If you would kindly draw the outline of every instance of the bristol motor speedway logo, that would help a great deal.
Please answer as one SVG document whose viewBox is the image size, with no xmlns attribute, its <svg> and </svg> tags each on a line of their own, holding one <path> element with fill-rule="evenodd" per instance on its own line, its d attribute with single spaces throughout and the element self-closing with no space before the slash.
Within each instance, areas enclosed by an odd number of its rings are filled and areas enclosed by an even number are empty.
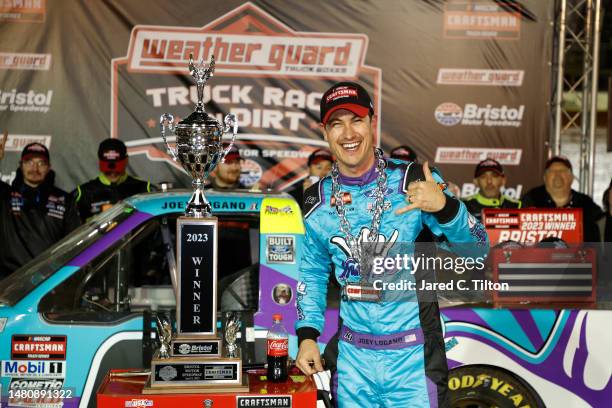
<svg viewBox="0 0 612 408">
<path fill-rule="evenodd" d="M 191 53 L 196 61 L 209 61 L 213 54 L 216 62 L 214 75 L 204 88 L 204 101 L 207 112 L 221 122 L 226 113 L 236 114 L 239 130 L 237 142 L 239 148 L 262 152 L 273 150 L 283 151 L 283 155 L 257 155 L 248 157 L 262 167 L 262 174 L 253 174 L 260 179 L 249 181 L 281 190 L 307 175 L 306 156 L 316 148 L 326 146 L 318 126 L 320 100 L 323 92 L 338 80 L 349 80 L 361 82 L 372 96 L 375 110 L 380 113 L 381 69 L 365 65 L 369 37 L 361 33 L 330 33 L 298 32 L 253 4 L 247 2 L 201 27 L 165 26 L 134 26 L 125 57 L 113 59 L 111 66 L 111 136 L 125 140 L 131 156 L 144 154 L 147 160 L 167 163 L 180 169 L 167 153 L 159 129 L 159 117 L 166 112 L 173 113 L 176 123 L 193 111 L 198 96 L 187 67 Z M 296 159 L 289 158 L 289 151 L 304 153 Z M 379 145 L 380 123 L 375 136 Z M 175 139 L 171 134 L 168 142 L 173 143 Z"/>
<path fill-rule="evenodd" d="M 494 106 L 490 104 L 483 106 L 470 103 L 465 104 L 463 108 L 455 103 L 449 102 L 445 102 L 435 107 L 434 116 L 438 123 L 444 126 L 454 126 L 459 124 L 465 126 L 505 127 L 521 127 L 526 105 L 521 105 L 517 107 L 510 107 L 506 105 L 498 106 Z"/>
</svg>

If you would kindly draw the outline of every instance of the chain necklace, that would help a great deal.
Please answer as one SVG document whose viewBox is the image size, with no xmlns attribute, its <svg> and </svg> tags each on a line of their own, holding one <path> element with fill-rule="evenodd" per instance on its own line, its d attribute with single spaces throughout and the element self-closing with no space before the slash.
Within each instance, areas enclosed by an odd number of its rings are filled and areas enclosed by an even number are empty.
<svg viewBox="0 0 612 408">
<path fill-rule="evenodd" d="M 351 231 L 351 226 L 346 216 L 346 211 L 340 189 L 340 184 L 338 180 L 339 174 L 337 163 L 334 162 L 331 173 L 332 179 L 332 192 L 335 202 L 336 211 L 340 220 L 340 230 L 344 235 L 350 251 L 350 255 L 357 263 L 361 267 L 363 263 L 361 247 L 354 236 Z M 373 212 L 373 217 L 368 237 L 369 242 L 378 242 L 378 232 L 384 208 L 384 195 L 387 185 L 387 176 L 385 170 L 386 164 L 383 158 L 383 154 L 381 149 L 375 148 L 376 161 L 376 170 L 378 174 L 377 181 L 377 186 L 375 192 L 375 204 Z"/>
</svg>

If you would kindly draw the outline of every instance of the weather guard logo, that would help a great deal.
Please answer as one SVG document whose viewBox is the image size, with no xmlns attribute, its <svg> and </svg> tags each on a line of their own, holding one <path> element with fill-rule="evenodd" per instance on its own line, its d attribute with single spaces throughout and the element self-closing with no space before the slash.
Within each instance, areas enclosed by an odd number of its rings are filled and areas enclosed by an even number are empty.
<svg viewBox="0 0 612 408">
<path fill-rule="evenodd" d="M 447 102 L 439 105 L 435 110 L 434 115 L 439 124 L 446 126 L 453 126 L 459 124 L 466 126 L 506 127 L 521 127 L 525 106 L 521 105 L 517 108 L 513 108 L 503 105 L 500 107 L 494 107 L 489 104 L 483 107 L 473 104 L 466 104 L 463 109 L 458 104 Z"/>
<path fill-rule="evenodd" d="M 0 69 L 25 70 L 49 70 L 51 63 L 51 54 L 42 54 L 20 53 L 8 53 L 2 52 L 0 55 Z"/>
<path fill-rule="evenodd" d="M 131 156 L 144 155 L 151 161 L 162 161 L 176 168 L 181 169 L 159 145 L 159 117 L 162 112 L 173 112 L 177 121 L 191 113 L 197 98 L 195 85 L 191 84 L 187 67 L 190 53 L 197 60 L 208 61 L 213 54 L 216 62 L 215 78 L 204 87 L 204 103 L 215 101 L 214 106 L 208 105 L 209 113 L 222 120 L 225 113 L 237 115 L 242 143 L 256 145 L 261 151 L 270 150 L 293 153 L 305 151 L 304 146 L 320 146 L 321 142 L 316 125 L 322 91 L 329 86 L 330 78 L 357 80 L 372 85 L 372 97 L 376 111 L 380 111 L 381 69 L 365 65 L 368 37 L 359 33 L 332 33 L 298 32 L 249 1 L 200 27 L 162 26 L 134 26 L 126 56 L 113 59 L 111 67 L 111 137 L 124 139 Z M 258 168 L 253 168 L 255 174 L 241 175 L 250 183 L 260 178 L 273 188 L 282 189 L 292 184 L 305 169 L 306 159 L 295 161 L 288 156 L 270 155 L 271 160 L 255 160 L 262 168 L 260 177 Z M 134 96 L 133 83 L 139 83 L 138 95 Z M 129 136 L 140 134 L 143 127 L 147 129 L 147 136 Z M 174 136 L 169 136 L 169 143 L 174 142 Z M 380 123 L 375 131 L 380 135 Z M 282 166 L 283 172 L 279 172 L 277 166 Z M 143 107 L 142 99 L 149 102 Z"/>
</svg>

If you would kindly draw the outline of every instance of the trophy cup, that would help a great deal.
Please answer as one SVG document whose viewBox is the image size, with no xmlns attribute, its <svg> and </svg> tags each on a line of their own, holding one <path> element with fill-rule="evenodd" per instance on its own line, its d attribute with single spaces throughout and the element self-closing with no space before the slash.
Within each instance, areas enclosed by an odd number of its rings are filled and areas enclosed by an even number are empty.
<svg viewBox="0 0 612 408">
<path fill-rule="evenodd" d="M 248 391 L 247 376 L 243 376 L 240 351 L 234 343 L 235 339 L 229 339 L 229 351 L 223 348 L 222 341 L 217 332 L 217 238 L 218 219 L 211 216 L 211 207 L 203 192 L 204 181 L 230 150 L 235 140 L 237 129 L 235 116 L 229 113 L 225 118 L 223 127 L 216 119 L 205 112 L 203 103 L 204 85 L 214 72 L 214 56 L 206 67 L 203 61 L 196 65 L 190 55 L 189 70 L 196 82 L 198 99 L 195 111 L 175 126 L 173 115 L 165 113 L 160 119 L 161 135 L 172 158 L 183 167 L 192 178 L 193 193 L 188 202 L 185 215 L 177 219 L 177 276 L 173 279 L 177 301 L 177 332 L 169 341 L 168 328 L 162 327 L 163 338 L 161 348 L 154 356 L 151 365 L 150 386 L 144 390 L 149 393 L 169 392 Z M 232 133 L 230 144 L 224 150 L 222 141 L 223 134 Z M 176 135 L 176 148 L 169 147 L 167 135 Z M 226 333 L 233 333 L 235 329 L 231 329 Z"/>
</svg>

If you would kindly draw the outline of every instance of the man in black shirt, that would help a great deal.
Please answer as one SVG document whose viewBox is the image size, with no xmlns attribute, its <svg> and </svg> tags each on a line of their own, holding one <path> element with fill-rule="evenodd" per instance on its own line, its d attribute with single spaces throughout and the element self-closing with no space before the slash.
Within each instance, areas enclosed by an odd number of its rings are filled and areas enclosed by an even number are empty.
<svg viewBox="0 0 612 408">
<path fill-rule="evenodd" d="M 70 195 L 54 185 L 55 173 L 51 170 L 49 150 L 43 145 L 38 143 L 30 143 L 23 149 L 19 168 L 11 186 L 1 182 L 0 189 L 0 243 L 2 247 L 0 254 L 0 277 L 1 279 L 31 260 L 79 226 L 80 222 L 74 201 Z"/>
<path fill-rule="evenodd" d="M 583 211 L 583 242 L 599 242 L 601 238 L 597 222 L 604 214 L 600 207 L 594 203 L 592 199 L 588 196 L 572 189 L 571 185 L 574 179 L 571 162 L 566 157 L 560 156 L 555 156 L 546 161 L 544 176 L 544 185 L 535 188 L 526 193 L 523 199 L 523 207 L 554 208 L 581 208 Z"/>
<path fill-rule="evenodd" d="M 479 220 L 481 220 L 482 214 L 482 210 L 486 208 L 521 208 L 521 202 L 502 194 L 501 189 L 505 186 L 506 178 L 502 165 L 498 161 L 488 158 L 479 163 L 476 167 L 474 177 L 474 183 L 478 186 L 479 190 L 477 194 L 467 197 L 463 200 L 469 212 Z"/>
<path fill-rule="evenodd" d="M 126 170 L 128 162 L 127 148 L 121 140 L 109 138 L 101 142 L 98 151 L 100 174 L 95 178 L 81 185 L 72 193 L 75 197 L 81 218 L 84 221 L 97 214 L 109 208 L 117 202 L 133 195 L 153 191 L 150 183 L 129 175 Z"/>
</svg>

